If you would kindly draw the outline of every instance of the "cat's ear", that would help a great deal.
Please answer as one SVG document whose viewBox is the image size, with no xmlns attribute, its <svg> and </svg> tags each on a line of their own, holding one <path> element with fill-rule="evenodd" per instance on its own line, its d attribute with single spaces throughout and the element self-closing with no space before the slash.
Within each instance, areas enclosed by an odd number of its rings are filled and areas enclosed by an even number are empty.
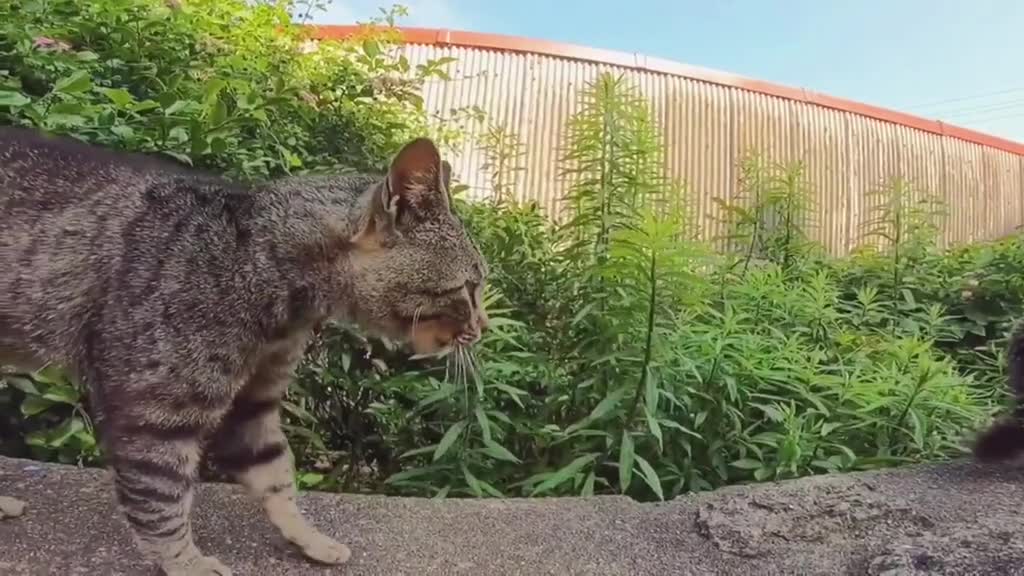
<svg viewBox="0 0 1024 576">
<path fill-rule="evenodd" d="M 452 167 L 448 161 L 442 160 L 442 176 L 441 180 L 445 191 L 450 192 L 451 177 L 452 171 Z"/>
<path fill-rule="evenodd" d="M 386 205 L 395 207 L 399 221 L 409 218 L 414 219 L 426 216 L 435 210 L 448 208 L 447 190 L 451 175 L 451 168 L 449 164 L 441 160 L 440 153 L 433 141 L 428 138 L 417 138 L 406 144 L 392 161 L 387 177 L 387 191 L 388 197 Z"/>
<path fill-rule="evenodd" d="M 418 138 L 406 144 L 393 160 L 386 178 L 372 191 L 357 234 L 352 238 L 352 242 L 362 247 L 379 246 L 386 243 L 385 239 L 403 226 L 414 224 L 418 220 L 429 218 L 439 210 L 449 210 L 448 189 L 451 177 L 451 167 L 449 163 L 441 160 L 439 150 L 429 138 Z"/>
</svg>

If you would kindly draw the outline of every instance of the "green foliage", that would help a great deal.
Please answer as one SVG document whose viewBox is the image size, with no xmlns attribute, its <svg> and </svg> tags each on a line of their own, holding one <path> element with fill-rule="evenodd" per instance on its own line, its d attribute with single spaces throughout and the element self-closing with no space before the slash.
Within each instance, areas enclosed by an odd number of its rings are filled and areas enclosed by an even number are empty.
<svg viewBox="0 0 1024 576">
<path fill-rule="evenodd" d="M 560 164 L 569 188 L 557 226 L 534 204 L 517 202 L 524 149 L 516 134 L 503 125 L 488 125 L 481 146 L 495 192 L 492 202 L 468 202 L 457 185 L 454 204 L 491 264 L 486 300 L 492 327 L 473 356 L 455 354 L 441 360 L 411 358 L 388 341 L 366 340 L 340 326 L 326 325 L 315 336 L 283 407 L 302 487 L 402 494 L 484 497 L 619 493 L 650 501 L 731 484 L 940 459 L 961 453 L 964 436 L 979 427 L 1002 398 L 1004 336 L 1024 305 L 1024 243 L 1017 238 L 945 251 L 936 246 L 942 206 L 904 180 L 885 181 L 872 195 L 861 248 L 847 258 L 829 258 L 812 239 L 814 205 L 804 166 L 750 154 L 739 164 L 739 195 L 719 204 L 727 218 L 726 242 L 702 242 L 686 185 L 667 176 L 659 128 L 645 99 L 624 78 L 603 74 L 586 86 L 567 128 Z M 387 30 L 312 50 L 288 18 L 302 19 L 306 8 L 273 3 L 191 2 L 180 11 L 142 0 L 106 0 L 79 11 L 63 0 L 0 5 L 0 122 L 39 125 L 128 149 L 168 154 L 187 162 L 251 178 L 302 170 L 376 166 L 408 136 L 429 129 L 446 141 L 458 137 L 456 126 L 431 124 L 418 99 L 420 81 L 446 77 L 444 60 L 414 67 L 394 51 Z M 0 450 L 47 459 L 95 461 L 86 404 L 71 385 L 46 374 L 6 376 L 0 383 Z"/>
<path fill-rule="evenodd" d="M 449 366 L 414 363 L 378 347 L 354 373 L 349 362 L 340 398 L 362 393 L 361 437 L 331 437 L 327 459 L 361 477 L 341 488 L 437 496 L 527 496 L 622 493 L 641 499 L 660 499 L 728 484 L 888 466 L 961 454 L 964 436 L 979 427 L 995 405 L 1003 385 L 1000 354 L 993 352 L 1020 308 L 1024 246 L 1017 240 L 944 252 L 936 248 L 935 202 L 920 202 L 899 179 L 880 186 L 864 237 L 865 247 L 849 258 L 831 259 L 811 239 L 813 206 L 802 163 L 778 164 L 752 154 L 740 165 L 742 195 L 723 205 L 730 217 L 729 250 L 717 253 L 699 240 L 684 187 L 665 176 L 658 133 L 646 104 L 623 79 L 605 74 L 583 91 L 580 112 L 570 120 L 562 167 L 571 185 L 561 225 L 550 225 L 536 207 L 508 201 L 457 204 L 492 266 L 490 299 L 497 304 L 497 328 L 487 336 L 476 359 L 475 377 L 454 373 Z M 324 360 L 347 358 L 344 346 L 320 348 Z M 370 442 L 384 454 L 353 453 Z M 304 374 L 296 389 L 324 380 Z"/>
<path fill-rule="evenodd" d="M 788 272 L 796 265 L 806 263 L 809 257 L 819 254 L 821 248 L 810 240 L 809 228 L 813 225 L 814 202 L 811 188 L 804 178 L 806 168 L 802 162 L 783 164 L 771 162 L 758 153 L 752 152 L 742 158 L 739 165 L 738 193 L 733 203 L 716 198 L 716 202 L 726 215 L 724 219 L 729 233 L 723 238 L 734 256 L 733 266 L 739 265 L 744 272 L 754 260 L 766 260 L 778 264 Z"/>
<path fill-rule="evenodd" d="M 30 374 L 0 374 L 0 407 L 17 407 L 17 413 L 0 410 L 0 453 L 66 463 L 95 463 L 99 455 L 96 436 L 89 416 L 84 395 L 76 384 L 68 380 L 62 371 L 54 367 L 48 367 Z"/>
<path fill-rule="evenodd" d="M 526 152 L 516 133 L 512 132 L 504 125 L 489 125 L 483 134 L 480 148 L 485 158 L 485 163 L 480 167 L 490 175 L 491 185 L 491 197 L 494 205 L 504 205 L 513 199 L 513 194 L 517 188 L 519 173 L 526 170 L 521 161 Z"/>
<path fill-rule="evenodd" d="M 34 126 L 125 149 L 168 155 L 189 164 L 250 178 L 263 178 L 306 169 L 377 168 L 408 138 L 428 130 L 418 88 L 429 78 L 443 78 L 448 60 L 428 62 L 416 67 L 394 50 L 394 36 L 387 28 L 343 42 L 311 42 L 306 29 L 291 23 L 288 3 L 248 3 L 242 0 L 195 0 L 176 6 L 155 0 L 102 0 L 83 3 L 72 0 L 31 0 L 17 3 L 0 2 L 0 123 Z"/>
</svg>

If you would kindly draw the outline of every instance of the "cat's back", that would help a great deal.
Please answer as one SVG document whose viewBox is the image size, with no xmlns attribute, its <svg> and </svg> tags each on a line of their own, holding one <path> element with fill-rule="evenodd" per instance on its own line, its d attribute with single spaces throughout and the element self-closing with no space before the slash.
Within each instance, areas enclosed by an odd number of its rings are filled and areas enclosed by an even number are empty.
<svg viewBox="0 0 1024 576">
<path fill-rule="evenodd" d="M 100 300 L 123 297 L 121 283 L 138 291 L 159 287 L 162 268 L 176 267 L 174 278 L 188 277 L 183 263 L 223 257 L 223 238 L 235 239 L 235 228 L 245 228 L 251 212 L 251 199 L 220 180 L 153 157 L 105 148 L 67 137 L 58 137 L 20 128 L 0 127 L 0 217 L 4 223 L 4 234 L 0 235 L 0 267 L 11 272 L 0 275 L 0 350 L 14 342 L 31 342 L 36 350 L 67 350 L 72 346 L 75 330 Z"/>
<path fill-rule="evenodd" d="M 55 136 L 27 128 L 0 127 L 0 217 L 4 221 L 5 234 L 0 235 L 0 265 L 39 278 L 54 275 L 65 277 L 88 260 L 97 259 L 101 261 L 111 246 L 112 237 L 136 214 L 144 209 L 143 191 L 155 181 L 169 176 L 174 170 L 154 159 L 94 145 L 66 136 Z M 8 277 L 7 283 L 14 282 L 14 278 Z M 0 288 L 6 282 L 0 278 Z"/>
<path fill-rule="evenodd" d="M 59 210 L 86 203 L 102 195 L 103 203 L 129 202 L 139 185 L 157 175 L 176 172 L 174 164 L 138 154 L 131 154 L 93 145 L 68 136 L 54 136 L 26 128 L 0 127 L 0 210 L 5 218 L 21 215 Z"/>
</svg>

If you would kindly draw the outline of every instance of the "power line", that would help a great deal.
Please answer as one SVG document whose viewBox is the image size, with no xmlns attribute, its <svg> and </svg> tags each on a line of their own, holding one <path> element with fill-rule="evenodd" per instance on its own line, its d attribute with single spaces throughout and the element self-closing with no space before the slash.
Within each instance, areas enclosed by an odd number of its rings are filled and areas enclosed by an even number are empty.
<svg viewBox="0 0 1024 576">
<path fill-rule="evenodd" d="M 1016 112 L 1017 113 L 999 115 L 988 117 L 987 118 L 973 119 L 964 123 L 965 124 L 980 124 L 1017 118 L 1024 117 L 1024 111 Z"/>
<path fill-rule="evenodd" d="M 996 112 L 1020 107 L 1024 105 L 1024 99 L 1006 102 L 996 103 L 983 106 L 940 112 L 934 114 L 950 117 L 957 117 L 972 116 L 978 114 L 985 114 L 991 112 Z"/>
<path fill-rule="evenodd" d="M 1024 92 L 1024 88 L 1015 88 L 973 95 L 922 103 L 903 107 L 906 109 L 911 110 L 916 110 L 924 108 L 931 108 L 947 104 L 975 100 L 1020 92 Z"/>
</svg>

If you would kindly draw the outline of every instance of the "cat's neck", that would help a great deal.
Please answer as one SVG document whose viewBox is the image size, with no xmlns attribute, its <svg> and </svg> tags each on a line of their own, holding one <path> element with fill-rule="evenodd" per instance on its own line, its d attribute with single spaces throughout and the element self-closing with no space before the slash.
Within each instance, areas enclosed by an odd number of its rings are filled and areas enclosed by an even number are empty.
<svg viewBox="0 0 1024 576">
<path fill-rule="evenodd" d="M 343 317 L 348 315 L 347 308 L 355 304 L 351 288 L 351 271 L 347 251 L 350 247 L 348 242 L 358 231 L 369 202 L 370 189 L 378 178 L 371 176 L 314 176 L 288 178 L 266 184 L 260 192 L 259 220 L 265 245 L 283 280 L 291 290 L 301 287 L 312 289 L 311 312 L 322 317 Z"/>
</svg>

